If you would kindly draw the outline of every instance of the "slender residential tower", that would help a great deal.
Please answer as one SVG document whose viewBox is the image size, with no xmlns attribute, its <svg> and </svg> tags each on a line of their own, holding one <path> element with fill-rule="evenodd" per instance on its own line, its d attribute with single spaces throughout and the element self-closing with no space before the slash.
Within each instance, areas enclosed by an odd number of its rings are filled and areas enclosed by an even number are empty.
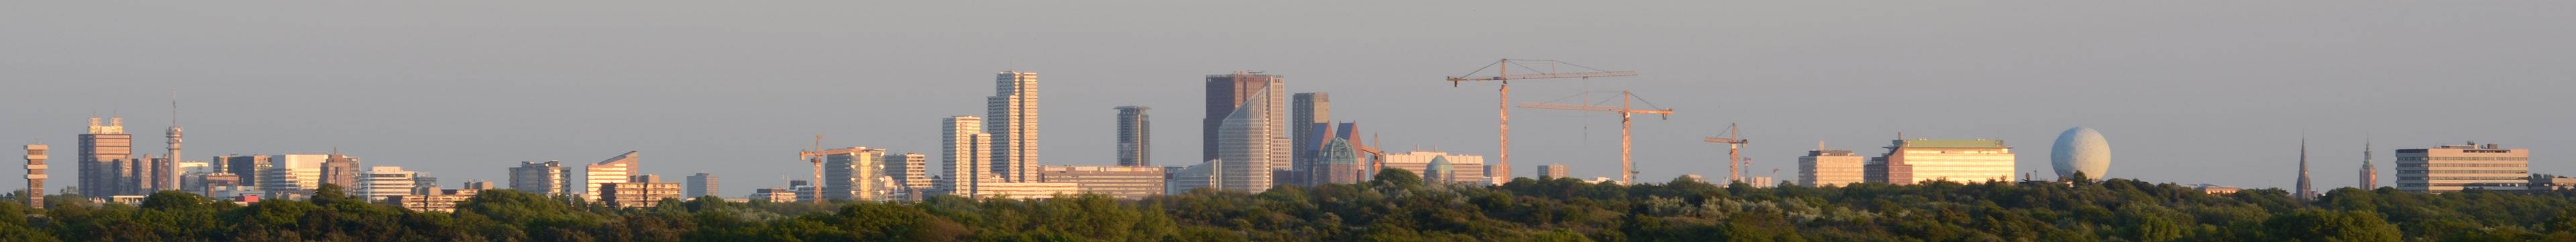
<svg viewBox="0 0 2576 242">
<path fill-rule="evenodd" d="M 26 153 L 24 158 L 27 162 L 25 167 L 28 172 L 26 178 L 28 187 L 27 192 L 26 206 L 37 209 L 44 209 L 45 182 L 48 177 L 46 173 L 48 166 L 44 163 L 50 158 L 47 154 L 49 146 L 38 144 L 25 146 Z"/>
<path fill-rule="evenodd" d="M 2374 159 L 2371 149 L 2370 143 L 2366 141 L 2365 146 L 2363 165 L 2359 172 L 2359 188 L 2366 190 L 2376 189 L 2378 182 L 2376 170 L 2372 160 Z"/>
<path fill-rule="evenodd" d="M 2311 180 L 2309 176 L 2307 158 L 2307 142 L 2303 139 L 2300 147 L 2299 172 L 2297 184 L 2296 198 L 2304 200 L 2312 200 L 2319 196 L 2312 187 Z"/>
<path fill-rule="evenodd" d="M 1135 167 L 1148 167 L 1152 166 L 1150 159 L 1150 124 L 1148 111 L 1150 107 L 1140 105 L 1116 106 L 1119 111 L 1118 117 L 1117 149 L 1118 166 Z"/>
<path fill-rule="evenodd" d="M 971 115 L 958 115 L 942 119 L 942 127 L 944 134 L 942 138 L 942 176 L 938 177 L 935 189 L 944 193 L 962 196 L 970 196 L 976 193 L 981 183 L 989 181 L 992 177 L 990 168 L 989 143 L 991 135 L 983 133 L 980 128 L 984 126 L 982 117 Z"/>
<path fill-rule="evenodd" d="M 1039 102 L 1038 73 L 1006 70 L 996 74 L 996 94 L 988 97 L 987 116 L 990 120 L 984 123 L 985 133 L 991 135 L 991 155 L 993 166 L 991 171 L 1000 176 L 1002 181 L 1015 183 L 1038 182 L 1039 156 Z"/>
</svg>

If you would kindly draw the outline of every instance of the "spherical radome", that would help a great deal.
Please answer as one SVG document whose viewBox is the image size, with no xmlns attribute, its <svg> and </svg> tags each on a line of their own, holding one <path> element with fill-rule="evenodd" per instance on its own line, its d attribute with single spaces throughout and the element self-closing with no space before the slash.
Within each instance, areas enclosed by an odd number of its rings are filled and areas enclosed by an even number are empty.
<svg viewBox="0 0 2576 242">
<path fill-rule="evenodd" d="M 2107 177 L 2107 171 L 2112 160 L 2110 147 L 2104 137 L 2098 132 L 2092 129 L 2080 127 L 2076 127 L 2066 131 L 2059 136 L 2052 148 L 2050 158 L 2056 173 L 2061 178 L 2069 178 L 2079 171 L 2094 180 L 2100 180 Z"/>
</svg>

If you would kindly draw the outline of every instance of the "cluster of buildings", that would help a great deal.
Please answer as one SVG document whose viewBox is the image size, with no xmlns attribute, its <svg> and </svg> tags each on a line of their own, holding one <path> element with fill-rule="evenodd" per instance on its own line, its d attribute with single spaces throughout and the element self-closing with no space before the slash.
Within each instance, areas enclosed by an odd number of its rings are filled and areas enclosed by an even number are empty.
<svg viewBox="0 0 2576 242">
<path fill-rule="evenodd" d="M 1899 140 L 1893 142 L 1881 156 L 1864 158 L 1851 151 L 1816 149 L 1799 158 L 1799 177 L 1796 184 L 1807 186 L 1845 186 L 1861 183 L 1880 183 L 1904 185 L 1933 181 L 1980 182 L 2009 182 L 2015 180 L 2013 152 L 2002 141 L 1980 140 Z M 2576 178 L 2534 174 L 2529 171 L 2529 151 L 2473 142 L 2465 145 L 2446 145 L 2427 148 L 2396 150 L 2395 188 L 2402 191 L 2426 193 L 2445 193 L 2472 190 L 2515 192 L 2532 192 L 2576 189 Z M 2063 133 L 2052 150 L 2051 159 L 2059 179 L 2071 178 L 2080 173 L 2091 179 L 2102 179 L 2108 171 L 2110 157 L 2108 144 L 2096 130 L 2076 128 Z M 2292 196 L 2303 199 L 2314 199 L 2321 196 L 2309 176 L 2306 145 L 2303 140 L 2300 149 L 2297 180 Z M 2381 175 L 2376 168 L 2370 146 L 2365 144 L 2362 165 L 2357 172 L 2359 188 L 2379 188 Z M 2210 194 L 2231 194 L 2242 190 L 2236 187 L 2202 184 L 2193 187 Z M 1554 175 L 1550 170 L 1562 170 L 1560 166 L 1540 166 L 1540 171 Z"/>
</svg>

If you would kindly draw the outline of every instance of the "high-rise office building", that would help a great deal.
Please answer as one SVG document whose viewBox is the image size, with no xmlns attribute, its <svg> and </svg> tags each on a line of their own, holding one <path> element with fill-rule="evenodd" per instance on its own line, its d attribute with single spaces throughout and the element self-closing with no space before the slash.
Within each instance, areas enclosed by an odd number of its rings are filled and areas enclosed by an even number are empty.
<svg viewBox="0 0 2576 242">
<path fill-rule="evenodd" d="M 1308 177 L 1304 180 L 1311 186 L 1326 184 L 1355 184 L 1369 178 L 1368 167 L 1360 162 L 1361 155 L 1351 144 L 1348 140 L 1336 138 L 1327 138 L 1331 141 L 1313 153 L 1315 157 L 1311 165 L 1301 169 L 1302 175 Z"/>
<path fill-rule="evenodd" d="M 1320 181 L 1310 181 L 1314 176 L 1308 169 L 1317 166 L 1320 149 L 1332 139 L 1330 108 L 1329 92 L 1300 92 L 1292 94 L 1291 103 L 1292 108 L 1291 112 L 1292 118 L 1288 124 L 1292 129 L 1291 162 L 1290 167 L 1295 175 L 1288 179 L 1282 179 L 1284 183 L 1290 183 L 1311 186 L 1320 184 Z"/>
<path fill-rule="evenodd" d="M 1851 151 L 1833 150 L 1823 150 L 1820 146 L 1819 150 L 1811 151 L 1807 155 L 1799 158 L 1799 177 L 1798 184 L 1815 187 L 1837 187 L 1866 182 L 1864 174 L 1866 159 Z"/>
<path fill-rule="evenodd" d="M 330 155 L 275 155 L 268 158 L 269 166 L 259 172 L 259 180 L 258 185 L 260 190 L 272 193 L 284 193 L 307 192 L 318 189 L 322 179 L 321 168 Z"/>
<path fill-rule="evenodd" d="M 2303 137 L 2300 147 L 2299 166 L 2296 185 L 2296 189 L 2293 196 L 2302 200 L 2312 200 L 2321 197 L 2313 188 L 2308 169 L 2307 142 Z"/>
<path fill-rule="evenodd" d="M 1893 140 L 1887 154 L 1867 165 L 1865 178 L 1870 182 L 1880 182 L 1901 185 L 1910 185 L 1923 182 L 1938 181 L 1950 181 L 1964 183 L 1997 182 L 2011 182 L 2016 178 L 2014 157 L 2010 147 L 2005 147 L 2002 141 L 1986 140 Z"/>
<path fill-rule="evenodd" d="M 1279 105 L 1262 105 L 1285 113 L 1284 101 L 1278 99 L 1287 97 L 1284 91 L 1284 76 L 1245 71 L 1237 71 L 1230 74 L 1206 75 L 1205 106 L 1202 126 L 1202 158 L 1198 161 L 1217 160 L 1221 152 L 1219 148 L 1220 128 L 1227 117 L 1243 106 L 1244 102 L 1256 99 L 1255 95 L 1268 96 L 1257 99 L 1267 99 Z M 1274 126 L 1286 126 L 1285 116 L 1278 116 L 1284 120 L 1274 122 Z"/>
<path fill-rule="evenodd" d="M 862 201 L 876 201 L 880 193 L 877 189 L 884 185 L 877 183 L 884 174 L 880 169 L 884 166 L 885 150 L 860 147 L 825 150 L 825 176 L 822 188 L 824 199 L 831 200 Z"/>
<path fill-rule="evenodd" d="M 79 162 L 80 176 L 78 181 L 79 193 L 90 197 L 103 197 L 120 194 L 119 183 L 122 178 L 115 163 L 121 160 L 132 159 L 132 135 L 124 133 L 121 117 L 111 117 L 108 126 L 102 126 L 97 117 L 91 117 L 87 133 L 79 136 Z"/>
<path fill-rule="evenodd" d="M 1039 99 L 1038 76 L 1036 72 L 1002 71 L 996 77 L 996 94 L 987 98 L 987 116 L 992 119 L 985 123 L 985 133 L 990 134 L 992 171 L 1004 182 L 1037 182 L 1035 170 L 1039 168 Z"/>
<path fill-rule="evenodd" d="M 600 201 L 601 185 L 613 183 L 625 183 L 632 180 L 631 176 L 640 173 L 640 160 L 638 152 L 630 152 L 587 166 L 573 179 L 567 179 L 567 183 L 577 180 L 581 182 L 576 184 L 567 184 L 566 192 L 581 192 L 583 198 L 589 201 Z"/>
<path fill-rule="evenodd" d="M 338 185 L 345 188 L 351 188 L 357 186 L 359 175 L 365 171 L 358 158 L 342 155 L 335 150 L 333 153 L 327 157 L 321 169 L 322 183 Z"/>
<path fill-rule="evenodd" d="M 1385 168 L 1390 169 L 1402 169 L 1413 172 L 1424 177 L 1425 182 L 1437 179 L 1445 183 L 1466 184 L 1480 184 L 1491 185 L 1493 180 L 1489 178 L 1483 172 L 1486 166 L 1483 157 L 1479 156 L 1436 152 L 1415 151 L 1404 153 L 1392 153 L 1385 156 Z M 1446 162 L 1449 172 L 1436 174 L 1431 173 L 1435 161 Z M 1438 179 L 1440 174 L 1448 175 Z"/>
<path fill-rule="evenodd" d="M 240 179 L 240 186 L 258 186 L 262 170 L 270 166 L 270 156 L 261 156 L 257 155 L 245 156 L 235 155 L 231 156 L 224 156 L 215 158 L 216 170 L 233 175 Z"/>
<path fill-rule="evenodd" d="M 1151 167 L 1150 154 L 1150 129 L 1149 107 L 1140 105 L 1117 106 L 1118 114 L 1117 151 L 1118 166 L 1141 167 Z"/>
<path fill-rule="evenodd" d="M 995 176 L 990 175 L 990 135 L 982 132 L 983 123 L 981 117 L 970 115 L 959 115 L 944 118 L 942 123 L 943 134 L 942 141 L 942 176 L 938 178 L 937 189 L 942 193 L 964 196 L 975 193 L 976 185 L 991 181 Z"/>
<path fill-rule="evenodd" d="M 363 177 L 356 186 L 355 194 L 369 202 L 381 202 L 397 196 L 414 195 L 418 173 L 391 166 L 379 166 L 370 168 L 359 176 Z"/>
<path fill-rule="evenodd" d="M 2458 192 L 2466 190 L 2515 191 L 2533 189 L 2526 186 L 2533 180 L 2529 172 L 2530 150 L 2502 148 L 2496 144 L 2483 144 L 2469 143 L 2464 146 L 2439 146 L 2422 149 L 2401 149 L 2396 151 L 2396 181 L 2398 189 L 2411 192 L 2436 193 Z"/>
<path fill-rule="evenodd" d="M 1166 187 L 1163 168 L 1154 167 L 1109 166 L 1048 166 L 1042 168 L 1040 177 L 1047 183 L 1075 183 L 1080 192 L 1105 195 L 1118 199 L 1132 200 L 1164 194 Z"/>
<path fill-rule="evenodd" d="M 48 178 L 47 171 L 49 167 L 45 164 L 49 158 L 48 154 L 49 146 L 39 144 L 37 145 L 28 145 L 24 147 L 26 152 L 24 158 L 26 162 L 25 167 L 28 173 L 24 176 L 27 183 L 26 206 L 37 209 L 44 209 L 45 182 Z"/>
<path fill-rule="evenodd" d="M 708 173 L 698 173 L 688 177 L 684 193 L 685 198 L 697 198 L 707 196 L 721 196 L 718 187 L 720 182 L 717 177 Z"/>
<path fill-rule="evenodd" d="M 2369 190 L 2378 188 L 2378 174 L 2375 168 L 2375 164 L 2372 160 L 2376 157 L 2372 153 L 2370 144 L 2366 142 L 2363 154 L 2364 158 L 2362 166 L 2359 172 L 2358 188 Z"/>
<path fill-rule="evenodd" d="M 1266 81 L 1266 85 L 1247 95 L 1221 119 L 1216 135 L 1218 162 L 1222 163 L 1218 189 L 1258 193 L 1266 190 L 1276 184 L 1275 177 L 1281 171 L 1289 171 L 1290 145 L 1286 130 L 1287 116 L 1285 102 L 1284 83 L 1279 81 Z M 1215 81 L 1225 75 L 1211 75 L 1211 83 L 1231 81 Z M 1245 75 L 1249 73 L 1238 72 L 1234 75 Z"/>
<path fill-rule="evenodd" d="M 1545 179 L 1560 179 L 1569 178 L 1568 176 L 1570 172 L 1568 166 L 1561 164 L 1540 165 L 1537 168 L 1538 173 Z"/>
<path fill-rule="evenodd" d="M 927 157 L 921 154 L 913 153 L 895 154 L 887 153 L 884 159 L 886 163 L 884 171 L 886 176 L 893 180 L 893 184 L 900 188 L 899 192 L 908 195 L 922 195 L 927 196 L 926 191 L 931 189 L 935 186 L 933 181 L 929 179 Z"/>
<path fill-rule="evenodd" d="M 520 166 L 509 169 L 510 177 L 510 189 L 531 193 L 546 195 L 563 195 L 566 187 L 564 177 L 565 170 L 558 161 L 540 162 L 521 162 Z"/>
</svg>

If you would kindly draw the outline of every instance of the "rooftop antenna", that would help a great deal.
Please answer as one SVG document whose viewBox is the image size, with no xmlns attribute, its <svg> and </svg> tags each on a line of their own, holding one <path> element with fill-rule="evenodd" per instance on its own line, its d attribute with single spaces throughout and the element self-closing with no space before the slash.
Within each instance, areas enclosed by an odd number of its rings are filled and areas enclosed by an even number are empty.
<svg viewBox="0 0 2576 242">
<path fill-rule="evenodd" d="M 178 92 L 174 90 L 172 93 L 171 102 L 172 109 L 171 110 L 172 115 L 171 116 L 172 127 L 179 127 L 178 117 Z"/>
</svg>

